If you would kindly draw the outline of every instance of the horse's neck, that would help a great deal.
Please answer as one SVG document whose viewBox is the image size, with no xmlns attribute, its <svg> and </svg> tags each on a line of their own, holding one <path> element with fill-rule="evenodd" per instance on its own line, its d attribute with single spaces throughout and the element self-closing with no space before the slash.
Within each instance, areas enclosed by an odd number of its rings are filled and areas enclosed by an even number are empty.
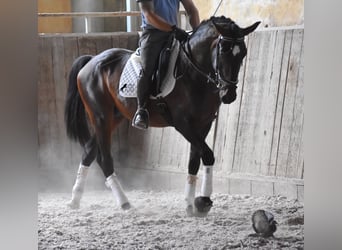
<svg viewBox="0 0 342 250">
<path fill-rule="evenodd" d="M 198 66 L 203 69 L 205 69 L 208 71 L 205 73 L 209 73 L 209 71 L 213 70 L 212 58 L 213 48 L 212 46 L 217 37 L 217 35 L 213 35 L 213 36 L 202 37 L 198 37 L 190 40 L 189 43 L 189 49 L 192 57 L 197 66 Z"/>
</svg>

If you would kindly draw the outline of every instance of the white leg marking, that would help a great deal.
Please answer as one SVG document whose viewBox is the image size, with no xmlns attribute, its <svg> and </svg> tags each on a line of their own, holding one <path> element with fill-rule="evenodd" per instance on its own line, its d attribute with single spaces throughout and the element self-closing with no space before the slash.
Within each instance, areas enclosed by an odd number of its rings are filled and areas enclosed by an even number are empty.
<svg viewBox="0 0 342 250">
<path fill-rule="evenodd" d="M 114 172 L 111 176 L 107 177 L 107 178 L 105 183 L 107 187 L 111 189 L 114 196 L 118 205 L 121 207 L 122 207 L 122 205 L 129 203 L 127 198 L 117 177 L 115 173 Z"/>
<path fill-rule="evenodd" d="M 187 206 L 191 205 L 192 206 L 194 205 L 195 193 L 196 189 L 196 185 L 197 177 L 194 175 L 188 175 L 187 180 L 185 187 L 185 198 L 186 204 Z"/>
<path fill-rule="evenodd" d="M 89 167 L 85 166 L 80 163 L 76 179 L 72 190 L 72 194 L 71 201 L 67 204 L 72 208 L 79 208 L 81 199 L 83 194 L 87 176 L 88 175 Z"/>
<path fill-rule="evenodd" d="M 213 179 L 212 171 L 212 167 L 210 166 L 203 166 L 203 176 L 201 190 L 201 196 L 210 197 L 210 196 L 212 193 L 213 188 L 212 185 L 212 177 Z"/>
</svg>

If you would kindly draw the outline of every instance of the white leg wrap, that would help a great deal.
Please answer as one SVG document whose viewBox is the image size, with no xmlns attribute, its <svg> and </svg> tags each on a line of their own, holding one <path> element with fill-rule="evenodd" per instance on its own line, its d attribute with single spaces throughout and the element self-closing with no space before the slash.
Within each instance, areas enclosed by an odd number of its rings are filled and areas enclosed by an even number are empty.
<svg viewBox="0 0 342 250">
<path fill-rule="evenodd" d="M 122 207 L 122 205 L 129 203 L 127 198 L 123 190 L 115 173 L 114 172 L 111 176 L 107 177 L 106 182 L 105 182 L 107 187 L 111 189 L 114 196 L 118 205 L 121 207 Z"/>
<path fill-rule="evenodd" d="M 213 188 L 212 185 L 212 177 L 213 179 L 212 167 L 210 166 L 203 166 L 203 176 L 201 190 L 201 196 L 210 197 L 210 196 L 212 193 Z"/>
<path fill-rule="evenodd" d="M 185 187 L 185 198 L 186 204 L 187 206 L 192 205 L 193 207 L 195 197 L 196 185 L 197 177 L 194 175 L 188 175 L 187 180 Z"/>
<path fill-rule="evenodd" d="M 85 165 L 80 164 L 79 167 L 74 185 L 72 189 L 72 197 L 70 202 L 69 205 L 70 206 L 74 208 L 78 208 L 80 205 L 80 201 L 82 197 L 84 190 L 87 174 L 88 176 L 89 167 L 83 166 Z"/>
</svg>

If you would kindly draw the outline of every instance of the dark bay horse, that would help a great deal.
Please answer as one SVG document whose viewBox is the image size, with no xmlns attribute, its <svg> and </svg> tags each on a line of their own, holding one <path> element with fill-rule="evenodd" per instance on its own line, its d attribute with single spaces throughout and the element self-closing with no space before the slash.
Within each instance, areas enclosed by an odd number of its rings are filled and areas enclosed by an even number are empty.
<svg viewBox="0 0 342 250">
<path fill-rule="evenodd" d="M 150 126 L 155 127 L 173 126 L 191 144 L 185 193 L 186 209 L 188 213 L 199 212 L 207 213 L 213 204 L 210 198 L 212 191 L 212 167 L 214 163 L 214 154 L 205 141 L 207 135 L 215 118 L 221 103 L 230 104 L 236 99 L 236 91 L 240 67 L 247 52 L 244 37 L 255 30 L 260 22 L 255 23 L 247 28 L 241 28 L 229 18 L 222 16 L 203 21 L 182 46 L 177 59 L 177 80 L 173 91 L 163 99 L 163 103 L 166 108 L 164 113 L 157 109 L 157 100 L 150 100 L 148 107 L 150 115 Z M 94 56 L 87 55 L 81 56 L 74 61 L 69 77 L 69 83 L 65 107 L 65 119 L 68 136 L 83 145 L 84 151 L 72 193 L 72 198 L 69 205 L 74 208 L 79 207 L 89 166 L 96 159 L 106 178 L 106 184 L 112 191 L 118 205 L 123 209 L 130 209 L 130 204 L 114 172 L 113 161 L 111 154 L 111 136 L 113 131 L 123 119 L 131 120 L 137 107 L 136 98 L 125 98 L 119 95 L 119 81 L 124 67 L 133 52 L 125 49 L 113 48 Z M 201 196 L 195 198 L 196 176 L 199 170 L 201 159 L 205 168 L 201 190 Z"/>
</svg>

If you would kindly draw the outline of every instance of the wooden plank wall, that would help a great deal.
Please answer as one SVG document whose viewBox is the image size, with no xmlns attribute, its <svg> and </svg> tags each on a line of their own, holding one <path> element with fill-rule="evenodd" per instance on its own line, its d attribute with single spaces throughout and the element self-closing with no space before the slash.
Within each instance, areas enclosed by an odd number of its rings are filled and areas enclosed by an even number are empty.
<svg viewBox="0 0 342 250">
<path fill-rule="evenodd" d="M 304 111 L 304 47 L 303 43 L 304 29 L 285 29 L 281 30 L 266 30 L 252 33 L 247 40 L 248 53 L 240 71 L 237 100 L 232 105 L 222 105 L 206 142 L 214 148 L 216 160 L 214 167 L 214 176 L 226 178 L 233 176 L 254 176 L 260 178 L 279 178 L 283 180 L 304 180 L 303 133 Z M 67 75 L 74 59 L 83 54 L 94 54 L 111 47 L 136 48 L 139 35 L 135 33 L 109 33 L 92 35 L 60 35 L 40 36 L 40 67 L 38 89 L 38 101 L 39 151 L 40 167 L 45 169 L 65 167 L 70 169 L 70 165 L 78 165 L 81 155 L 80 147 L 66 138 L 63 114 Z M 171 173 L 187 173 L 187 164 L 189 156 L 189 145 L 186 140 L 172 128 L 151 128 L 147 131 L 141 131 L 131 127 L 129 123 L 125 121 L 114 135 L 113 154 L 116 166 L 126 168 Z"/>
<path fill-rule="evenodd" d="M 236 102 L 228 106 L 223 106 L 219 114 L 217 135 L 215 142 L 218 160 L 225 172 L 234 172 L 261 175 L 303 179 L 303 144 L 304 92 L 303 69 L 304 65 L 303 32 L 302 28 L 294 30 L 283 30 L 256 32 L 251 34 L 248 41 L 248 53 L 243 70 L 240 75 L 240 80 L 244 80 L 239 85 L 240 94 Z"/>
</svg>

